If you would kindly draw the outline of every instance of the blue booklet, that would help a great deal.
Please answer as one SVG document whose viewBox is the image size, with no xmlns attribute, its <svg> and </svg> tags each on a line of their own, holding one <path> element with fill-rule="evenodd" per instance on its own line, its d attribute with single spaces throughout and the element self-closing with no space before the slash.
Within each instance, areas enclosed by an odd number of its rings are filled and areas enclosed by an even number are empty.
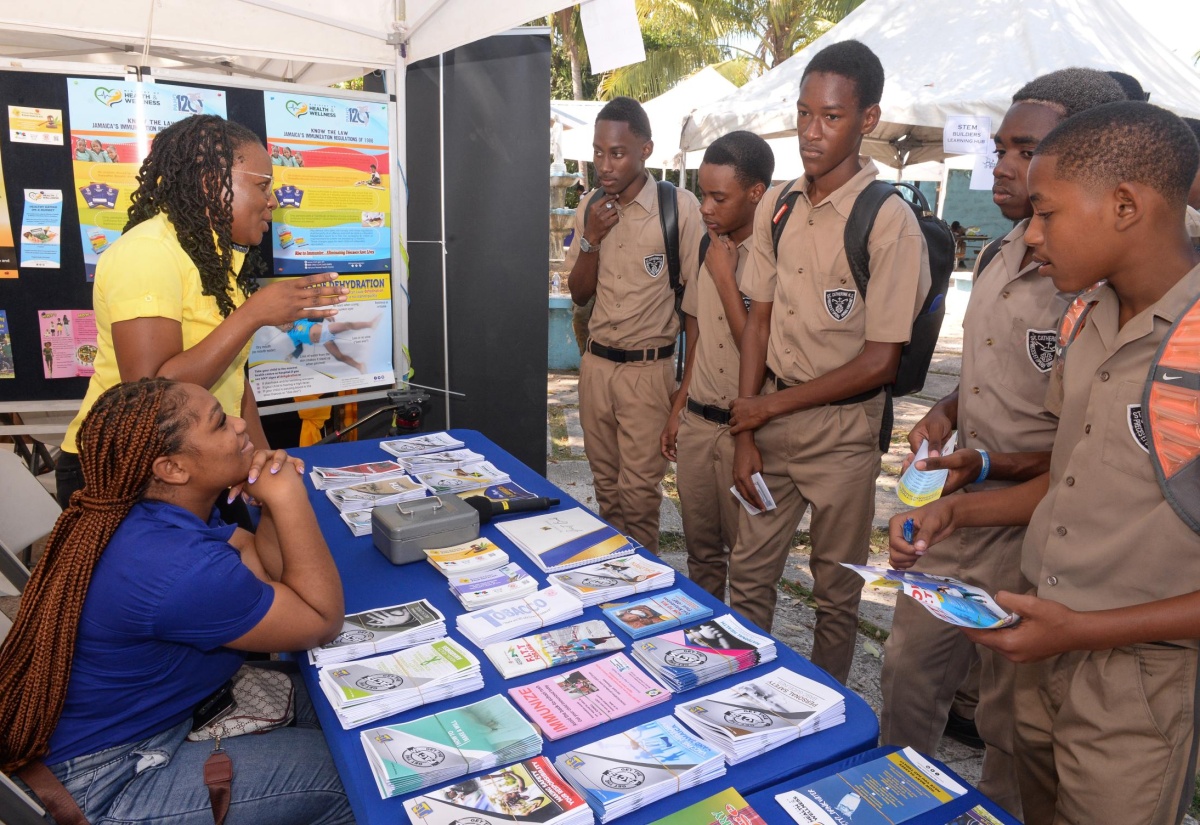
<svg viewBox="0 0 1200 825">
<path fill-rule="evenodd" d="M 678 589 L 659 594 L 642 596 L 638 599 L 605 607 L 603 611 L 618 627 L 635 639 L 660 633 L 668 629 L 698 621 L 712 616 L 712 611 Z"/>
</svg>

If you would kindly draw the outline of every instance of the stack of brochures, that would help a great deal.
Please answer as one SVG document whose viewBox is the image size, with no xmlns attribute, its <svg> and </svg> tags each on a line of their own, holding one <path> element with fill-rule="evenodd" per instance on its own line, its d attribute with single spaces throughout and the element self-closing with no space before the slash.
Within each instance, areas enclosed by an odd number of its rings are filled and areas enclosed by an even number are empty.
<svg viewBox="0 0 1200 825">
<path fill-rule="evenodd" d="M 497 642 L 510 640 L 534 630 L 582 615 L 583 604 L 563 588 L 552 585 L 524 598 L 512 600 L 456 617 L 457 629 L 472 642 L 482 648 Z"/>
<path fill-rule="evenodd" d="M 370 510 L 365 510 L 346 513 L 341 513 L 340 516 L 350 529 L 355 537 L 368 536 L 372 534 L 372 515 Z"/>
<path fill-rule="evenodd" d="M 499 523 L 497 528 L 515 544 L 544 572 L 556 572 L 609 559 L 630 555 L 636 547 L 631 541 L 584 509 L 578 507 Z"/>
<path fill-rule="evenodd" d="M 634 594 L 670 587 L 674 582 L 675 570 L 667 565 L 634 554 L 563 572 L 551 574 L 548 580 L 554 584 L 559 584 L 571 591 L 587 606 L 623 599 Z"/>
<path fill-rule="evenodd" d="M 766 821 L 751 807 L 736 789 L 731 787 L 701 801 L 655 821 L 650 825 L 712 825 L 723 822 L 733 825 L 767 825 Z"/>
<path fill-rule="evenodd" d="M 692 734 L 672 717 L 668 716 L 564 753 L 555 760 L 555 765 L 567 780 L 581 792 L 601 822 L 605 823 L 666 797 L 724 775 L 727 768 L 720 752 Z"/>
<path fill-rule="evenodd" d="M 538 582 L 517 564 L 511 562 L 495 569 L 455 575 L 448 578 L 451 591 L 468 611 L 473 611 L 515 599 L 519 599 L 535 592 L 538 586 Z"/>
<path fill-rule="evenodd" d="M 429 494 L 429 489 L 421 482 L 409 476 L 401 476 L 384 480 L 370 481 L 349 486 L 325 490 L 326 495 L 341 513 L 368 511 L 376 507 L 389 505 L 425 497 Z"/>
<path fill-rule="evenodd" d="M 505 679 L 598 656 L 624 648 L 624 643 L 616 637 L 603 621 L 593 620 L 508 641 L 487 645 L 483 651 Z"/>
<path fill-rule="evenodd" d="M 438 432 L 391 440 L 382 441 L 380 445 L 382 449 L 391 454 L 401 458 L 456 449 L 464 447 L 466 443 L 444 432 Z"/>
<path fill-rule="evenodd" d="M 409 793 L 501 764 L 527 758 L 540 753 L 543 743 L 535 728 L 526 721 L 504 696 L 494 696 L 465 706 L 444 711 L 407 722 L 367 729 L 359 735 L 377 785 L 384 798 Z"/>
<path fill-rule="evenodd" d="M 334 468 L 328 467 L 313 467 L 309 474 L 316 490 L 327 490 L 348 487 L 374 481 L 383 481 L 406 477 L 408 471 L 395 461 L 379 461 Z"/>
<path fill-rule="evenodd" d="M 472 541 L 466 542 L 448 547 L 423 550 L 427 558 L 434 568 L 448 577 L 496 569 L 508 563 L 510 557 L 489 539 L 479 538 Z"/>
<path fill-rule="evenodd" d="M 637 639 L 707 618 L 712 615 L 712 610 L 696 601 L 681 590 L 677 589 L 653 596 L 644 596 L 634 600 L 608 606 L 603 609 L 604 614 L 615 623 L 617 627 Z"/>
<path fill-rule="evenodd" d="M 729 613 L 699 624 L 634 642 L 632 648 L 633 656 L 654 675 L 660 678 L 675 692 L 681 692 L 776 659 L 775 639 L 751 632 Z"/>
<path fill-rule="evenodd" d="M 545 737 L 554 740 L 657 705 L 667 700 L 671 693 L 640 671 L 622 652 L 607 658 L 589 662 L 564 673 L 522 686 L 511 688 L 508 692 L 517 706 L 539 729 Z"/>
<path fill-rule="evenodd" d="M 536 822 L 545 825 L 591 825 L 594 821 L 589 806 L 558 773 L 545 757 L 537 757 L 406 801 L 405 805 L 411 825 L 512 825 L 516 823 Z"/>
<path fill-rule="evenodd" d="M 413 456 L 399 457 L 398 462 L 410 472 L 415 473 L 431 472 L 442 470 L 453 470 L 467 465 L 481 462 L 485 460 L 485 455 L 467 449 L 449 450 Z"/>
<path fill-rule="evenodd" d="M 447 636 L 444 615 L 426 600 L 413 602 L 374 609 L 347 615 L 344 620 L 342 631 L 333 641 L 309 651 L 310 665 L 323 666 L 399 650 Z"/>
<path fill-rule="evenodd" d="M 419 472 L 416 476 L 437 495 L 448 494 L 459 494 L 463 492 L 477 490 L 510 481 L 509 475 L 500 470 L 489 461 L 482 461 L 454 469 Z"/>
<path fill-rule="evenodd" d="M 318 671 L 319 683 L 345 730 L 421 705 L 480 689 L 484 684 L 478 659 L 454 640 L 446 638 L 386 655 L 323 668 Z"/>
<path fill-rule="evenodd" d="M 835 690 L 782 667 L 770 673 L 702 698 L 677 705 L 674 714 L 702 738 L 722 751 L 729 765 L 734 765 L 803 736 L 841 724 L 845 721 L 844 697 Z"/>
</svg>

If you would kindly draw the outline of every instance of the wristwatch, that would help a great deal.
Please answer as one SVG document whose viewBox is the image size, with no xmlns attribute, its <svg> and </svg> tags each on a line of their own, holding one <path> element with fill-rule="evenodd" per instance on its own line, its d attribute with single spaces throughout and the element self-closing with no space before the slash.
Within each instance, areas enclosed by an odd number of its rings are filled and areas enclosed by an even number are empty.
<svg viewBox="0 0 1200 825">
<path fill-rule="evenodd" d="M 586 253 L 599 252 L 599 245 L 594 245 L 588 242 L 585 236 L 580 235 L 580 248 L 581 252 Z"/>
</svg>

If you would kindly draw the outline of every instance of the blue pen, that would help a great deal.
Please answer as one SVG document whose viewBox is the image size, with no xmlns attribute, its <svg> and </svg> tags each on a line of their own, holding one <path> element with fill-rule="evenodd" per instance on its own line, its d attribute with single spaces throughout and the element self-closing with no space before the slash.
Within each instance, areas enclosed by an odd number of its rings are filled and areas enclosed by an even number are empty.
<svg viewBox="0 0 1200 825">
<path fill-rule="evenodd" d="M 914 537 L 914 521 L 911 517 L 905 520 L 902 527 L 904 540 L 911 544 Z"/>
</svg>

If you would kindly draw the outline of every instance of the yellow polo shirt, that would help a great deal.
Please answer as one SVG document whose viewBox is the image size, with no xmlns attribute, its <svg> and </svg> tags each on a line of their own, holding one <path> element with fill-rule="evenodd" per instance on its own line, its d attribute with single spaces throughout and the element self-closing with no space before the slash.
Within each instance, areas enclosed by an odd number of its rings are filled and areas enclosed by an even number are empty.
<svg viewBox="0 0 1200 825">
<path fill-rule="evenodd" d="M 173 319 L 181 323 L 183 349 L 190 349 L 201 341 L 223 321 L 215 298 L 203 294 L 199 271 L 179 243 L 175 230 L 165 214 L 160 214 L 127 231 L 99 258 L 94 284 L 93 300 L 98 337 L 98 350 L 87 392 L 79 413 L 69 426 L 62 445 L 64 451 L 75 453 L 77 433 L 88 411 L 103 392 L 121 381 L 112 339 L 112 324 L 139 318 L 160 317 Z M 210 390 L 228 414 L 240 416 L 244 384 L 244 367 L 251 347 L 249 341 Z M 234 249 L 230 279 L 234 306 L 240 306 L 247 298 L 236 285 L 236 277 L 244 262 L 244 254 Z"/>
</svg>

